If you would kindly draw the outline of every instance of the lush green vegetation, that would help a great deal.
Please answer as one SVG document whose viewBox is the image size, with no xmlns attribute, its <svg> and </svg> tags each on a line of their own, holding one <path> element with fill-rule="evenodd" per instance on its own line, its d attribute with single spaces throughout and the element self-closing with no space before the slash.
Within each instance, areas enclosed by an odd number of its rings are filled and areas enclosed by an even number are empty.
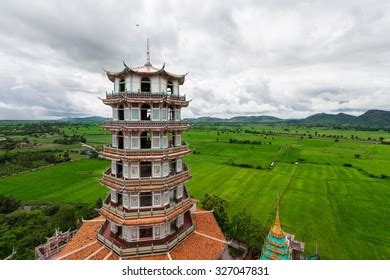
<svg viewBox="0 0 390 280">
<path fill-rule="evenodd" d="M 64 133 L 63 138 L 54 140 L 54 143 L 60 144 L 69 145 L 77 143 L 84 143 L 86 142 L 86 138 L 84 136 L 75 134 L 74 134 L 70 136 L 65 134 Z"/>
<path fill-rule="evenodd" d="M 249 244 L 251 248 L 257 247 L 253 240 L 259 239 L 257 246 L 262 244 L 261 234 L 267 231 L 274 221 L 276 197 L 280 195 L 281 220 L 284 230 L 295 234 L 297 239 L 306 242 L 306 254 L 312 253 L 317 243 L 322 259 L 390 259 L 390 210 L 388 203 L 390 196 L 390 145 L 383 144 L 390 138 L 387 131 L 365 131 L 327 127 L 311 127 L 299 125 L 233 124 L 218 124 L 196 125 L 182 137 L 189 143 L 194 153 L 185 159 L 194 178 L 187 183 L 191 196 L 204 201 L 205 194 L 214 194 L 226 201 L 226 217 L 229 227 L 224 229 L 228 234 Z M 9 136 L 18 143 L 27 137 L 32 146 L 22 149 L 14 148 L 9 150 L 8 155 L 32 151 L 56 150 L 62 156 L 68 149 L 71 161 L 16 175 L 0 178 L 0 194 L 11 195 L 21 202 L 22 206 L 33 205 L 31 211 L 20 208 L 16 211 L 5 215 L 14 215 L 22 210 L 26 218 L 37 214 L 37 220 L 31 225 L 51 223 L 55 225 L 54 219 L 41 208 L 56 204 L 92 206 L 97 199 L 105 196 L 106 190 L 97 181 L 108 162 L 102 160 L 90 159 L 82 154 L 80 144 L 65 145 L 53 142 L 64 135 L 81 135 L 86 138 L 87 144 L 99 148 L 110 141 L 110 136 L 102 130 L 98 123 L 58 124 L 51 134 L 46 132 L 35 136 L 15 134 Z M 13 225 L 0 228 L 1 236 L 17 226 Z M 244 223 L 240 217 L 251 222 L 248 230 L 240 231 Z M 18 244 L 18 234 L 16 238 L 5 242 Z M 30 228 L 26 221 L 19 226 Z M 49 236 L 51 231 L 37 234 Z M 9 224 L 2 215 L 2 224 Z M 42 240 L 34 237 L 35 242 Z M 81 218 L 76 210 L 76 217 Z M 233 225 L 242 225 L 238 228 Z"/>
<path fill-rule="evenodd" d="M 34 207 L 26 206 L 24 208 L 14 209 L 9 213 L 9 211 L 5 214 L 0 213 L 0 260 L 12 256 L 12 259 L 34 259 L 34 250 L 36 246 L 45 242 L 47 237 L 52 236 L 56 228 L 61 231 L 73 230 L 81 223 L 80 218 L 83 217 L 87 219 L 97 216 L 96 209 L 100 207 L 99 203 L 88 205 L 79 205 L 55 204 L 48 206 L 43 205 Z M 0 204 L 4 203 L 4 197 L 0 197 Z M 8 197 L 7 200 L 8 201 L 13 199 Z"/>
<path fill-rule="evenodd" d="M 266 235 L 267 231 L 261 224 L 258 218 L 252 216 L 243 210 L 230 217 L 228 216 L 227 209 L 230 207 L 227 201 L 214 194 L 206 194 L 201 202 L 204 209 L 209 210 L 213 210 L 213 213 L 221 229 L 224 233 L 226 237 L 231 238 L 239 242 L 243 242 L 248 246 L 249 252 L 248 256 L 252 259 L 260 257 L 261 247 L 264 242 L 264 236 Z M 238 252 L 232 249 L 232 253 L 237 254 Z"/>
<path fill-rule="evenodd" d="M 66 162 L 70 160 L 69 152 L 64 152 L 57 150 L 42 150 L 40 151 L 25 151 L 14 153 L 6 153 L 0 157 L 0 176 L 5 175 L 10 175 L 22 171 L 29 170 L 43 166 L 64 162 Z"/>
</svg>

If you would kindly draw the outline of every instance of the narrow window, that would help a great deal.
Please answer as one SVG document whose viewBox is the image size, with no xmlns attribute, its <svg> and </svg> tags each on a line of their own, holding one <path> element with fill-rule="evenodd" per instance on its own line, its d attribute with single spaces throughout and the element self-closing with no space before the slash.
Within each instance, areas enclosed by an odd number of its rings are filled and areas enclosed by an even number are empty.
<svg viewBox="0 0 390 280">
<path fill-rule="evenodd" d="M 125 86 L 125 79 L 121 78 L 123 79 L 120 79 L 119 84 L 119 92 L 124 92 L 126 91 Z"/>
<path fill-rule="evenodd" d="M 124 141 L 123 132 L 120 131 L 117 135 L 117 141 L 118 149 L 123 149 L 124 147 Z"/>
</svg>

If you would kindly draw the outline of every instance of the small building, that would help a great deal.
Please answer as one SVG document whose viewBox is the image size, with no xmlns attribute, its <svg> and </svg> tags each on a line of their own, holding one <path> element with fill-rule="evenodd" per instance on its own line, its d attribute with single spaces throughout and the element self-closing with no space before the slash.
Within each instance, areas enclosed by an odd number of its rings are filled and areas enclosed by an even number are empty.
<svg viewBox="0 0 390 280">
<path fill-rule="evenodd" d="M 267 236 L 263 246 L 261 255 L 260 260 L 285 260 L 292 259 L 290 250 L 289 246 L 289 242 L 284 232 L 281 227 L 279 215 L 279 205 L 277 205 L 277 209 L 275 221 L 273 226 Z"/>
<path fill-rule="evenodd" d="M 287 233 L 283 231 L 281 226 L 279 214 L 279 204 L 278 202 L 275 221 L 273 226 L 267 236 L 263 246 L 261 255 L 260 260 L 302 260 L 306 259 L 303 254 L 304 252 L 305 243 L 295 240 L 295 234 Z"/>
</svg>

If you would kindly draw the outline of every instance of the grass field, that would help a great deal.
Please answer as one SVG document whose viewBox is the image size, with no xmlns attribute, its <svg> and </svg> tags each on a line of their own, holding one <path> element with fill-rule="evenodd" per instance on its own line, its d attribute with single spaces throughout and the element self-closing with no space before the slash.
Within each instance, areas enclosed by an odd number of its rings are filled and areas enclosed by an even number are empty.
<svg viewBox="0 0 390 280">
<path fill-rule="evenodd" d="M 381 137 L 388 138 L 388 132 L 381 132 L 334 130 L 323 128 L 292 128 L 289 135 L 283 127 L 275 126 L 252 125 L 242 128 L 219 126 L 193 128 L 184 135 L 184 140 L 188 142 L 194 153 L 185 159 L 194 178 L 188 184 L 191 196 L 200 199 L 207 193 L 214 193 L 229 201 L 229 215 L 244 210 L 260 220 L 260 226 L 270 227 L 274 220 L 276 197 L 280 195 L 281 220 L 284 230 L 295 234 L 297 239 L 306 242 L 306 254 L 312 253 L 317 243 L 321 258 L 327 259 L 390 259 L 390 179 L 385 177 L 390 175 L 390 145 L 380 144 L 376 141 L 366 141 L 368 137 L 372 139 Z M 70 203 L 90 203 L 105 195 L 106 191 L 97 181 L 105 167 L 110 164 L 106 161 L 85 159 L 12 176 L 0 178 L 0 193 L 10 194 L 27 203 L 65 202 Z M 110 137 L 97 126 L 89 128 L 67 128 L 66 134 L 76 133 L 85 135 L 89 144 L 99 145 L 110 141 Z M 307 137 L 316 133 L 328 135 L 332 134 L 343 135 L 348 138 L 337 141 L 330 137 Z M 228 143 L 230 139 L 261 141 L 261 145 Z M 259 131 L 274 131 L 271 135 L 263 134 L 245 133 L 244 129 Z M 231 164 L 250 164 L 255 168 L 243 168 Z M 351 134 L 360 136 L 361 140 L 349 139 Z M 267 168 L 275 161 L 273 169 Z"/>
<path fill-rule="evenodd" d="M 390 192 L 390 180 L 370 176 L 390 175 L 390 146 L 356 141 L 336 141 L 329 139 L 306 139 L 278 136 L 261 136 L 243 133 L 240 134 L 190 130 L 185 137 L 192 149 L 198 152 L 186 159 L 194 178 L 188 183 L 191 195 L 199 199 L 207 193 L 216 193 L 230 202 L 230 215 L 243 209 L 257 218 L 268 227 L 273 223 L 276 198 L 280 195 L 281 213 L 281 222 L 286 231 L 296 234 L 296 239 L 306 241 L 306 253 L 313 252 L 317 243 L 322 258 L 329 259 L 390 259 L 390 210 L 389 206 Z M 237 167 L 228 165 L 229 161 L 255 165 L 268 166 L 276 159 L 275 167 L 271 170 L 260 170 Z M 229 138 L 264 141 L 265 145 L 235 144 L 229 144 Z M 351 163 L 354 167 L 345 167 L 344 163 Z M 361 154 L 359 159 L 355 158 L 355 154 Z"/>
<path fill-rule="evenodd" d="M 99 160 L 85 159 L 66 163 L 60 164 L 20 174 L 16 176 L 11 176 L 0 178 L 0 194 L 4 194 L 11 195 L 18 199 L 22 200 L 24 203 L 39 204 L 63 202 L 64 203 L 94 203 L 99 198 L 103 198 L 108 190 L 99 184 L 98 180 L 101 176 L 103 171 L 107 166 L 107 161 Z"/>
</svg>

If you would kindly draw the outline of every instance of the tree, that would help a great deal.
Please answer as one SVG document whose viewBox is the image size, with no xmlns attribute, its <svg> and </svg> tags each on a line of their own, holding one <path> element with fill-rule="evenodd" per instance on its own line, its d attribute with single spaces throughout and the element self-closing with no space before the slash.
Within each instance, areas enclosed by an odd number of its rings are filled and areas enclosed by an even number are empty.
<svg viewBox="0 0 390 280">
<path fill-rule="evenodd" d="M 246 239 L 249 234 L 251 217 L 246 213 L 246 212 L 242 211 L 233 216 L 231 221 L 230 232 L 231 236 L 238 241 L 243 241 L 244 243 Z"/>
<path fill-rule="evenodd" d="M 63 155 L 64 161 L 70 161 L 69 151 L 65 151 Z"/>
<path fill-rule="evenodd" d="M 76 216 L 76 212 L 74 208 L 75 207 L 67 206 L 61 206 L 57 213 L 53 216 L 54 223 L 61 231 L 65 231 L 69 229 L 75 229 L 77 220 Z"/>
<path fill-rule="evenodd" d="M 20 202 L 18 201 L 14 198 L 10 196 L 8 196 L 0 195 L 0 213 L 3 214 L 7 214 L 12 212 L 16 210 L 20 206 Z"/>
<path fill-rule="evenodd" d="M 216 219 L 216 220 L 220 227 L 223 232 L 228 234 L 229 232 L 229 221 L 227 213 L 228 202 L 225 200 L 216 195 L 212 194 L 206 194 L 204 198 L 202 199 L 201 204 L 202 202 L 202 207 L 206 210 L 214 210 L 213 213 Z"/>
<path fill-rule="evenodd" d="M 258 256 L 261 250 L 261 248 L 264 242 L 265 230 L 264 228 L 258 220 L 254 219 L 243 210 L 232 217 L 230 225 L 230 232 L 232 237 L 238 241 L 244 242 L 248 247 L 252 256 Z"/>
</svg>

